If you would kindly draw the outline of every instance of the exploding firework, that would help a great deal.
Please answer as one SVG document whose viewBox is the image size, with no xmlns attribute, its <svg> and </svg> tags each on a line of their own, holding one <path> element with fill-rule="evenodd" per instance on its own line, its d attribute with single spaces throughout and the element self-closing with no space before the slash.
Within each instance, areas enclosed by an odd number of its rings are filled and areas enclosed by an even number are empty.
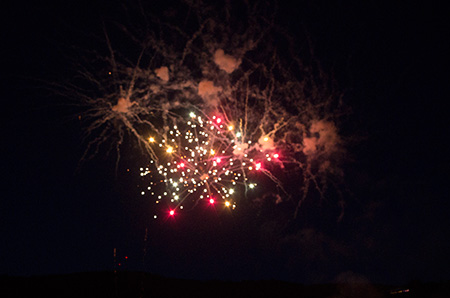
<svg viewBox="0 0 450 298">
<path fill-rule="evenodd" d="M 233 123 L 215 115 L 210 119 L 190 113 L 190 120 L 183 124 L 183 129 L 176 125 L 169 132 L 170 138 L 157 142 L 154 137 L 149 137 L 148 141 L 154 145 L 154 150 L 160 158 L 157 166 L 141 168 L 141 176 L 153 175 L 147 190 L 153 195 L 157 197 L 156 204 L 162 200 L 169 201 L 174 205 L 171 209 L 173 216 L 175 208 L 183 209 L 186 203 L 194 206 L 201 200 L 205 199 L 211 204 L 220 203 L 232 209 L 236 208 L 235 196 L 241 197 L 249 190 L 254 189 L 257 183 L 250 180 L 251 172 L 258 172 L 269 176 L 275 183 L 279 184 L 279 180 L 270 173 L 263 165 L 264 162 L 271 162 L 280 163 L 280 154 L 261 149 L 259 144 L 254 145 L 251 140 L 245 141 L 245 135 L 240 129 L 236 129 Z M 163 191 L 155 193 L 159 183 L 164 184 Z M 269 142 L 269 137 L 263 137 L 263 142 Z M 158 180 L 150 168 L 157 174 Z M 140 194 L 145 195 L 145 190 Z M 152 159 L 151 164 L 155 163 Z"/>
<path fill-rule="evenodd" d="M 151 10 L 140 6 L 132 19 L 141 21 L 146 26 L 116 25 L 117 30 L 103 24 L 105 53 L 89 52 L 86 59 L 89 63 L 79 66 L 78 77 L 84 82 L 83 88 L 73 84 L 67 89 L 86 109 L 82 116 L 87 122 L 86 136 L 88 143 L 84 158 L 95 154 L 106 144 L 116 151 L 119 160 L 121 147 L 126 136 L 130 136 L 143 151 L 148 165 L 141 168 L 141 176 L 148 181 L 148 187 L 141 193 L 151 195 L 156 204 L 167 201 L 172 216 L 176 210 L 194 206 L 203 200 L 212 204 L 220 203 L 231 209 L 256 185 L 261 174 L 268 177 L 288 199 L 294 198 L 285 189 L 282 181 L 274 173 L 273 169 L 285 171 L 298 180 L 302 194 L 295 199 L 299 207 L 313 187 L 323 196 L 330 179 L 340 175 L 338 161 L 343 145 L 335 123 L 342 111 L 340 94 L 308 52 L 310 64 L 299 58 L 293 39 L 276 25 L 276 15 L 273 8 L 258 4 L 234 7 L 230 3 L 219 13 L 211 7 L 204 7 L 191 2 L 182 4 L 187 9 L 167 9 L 162 16 L 148 15 Z"/>
</svg>

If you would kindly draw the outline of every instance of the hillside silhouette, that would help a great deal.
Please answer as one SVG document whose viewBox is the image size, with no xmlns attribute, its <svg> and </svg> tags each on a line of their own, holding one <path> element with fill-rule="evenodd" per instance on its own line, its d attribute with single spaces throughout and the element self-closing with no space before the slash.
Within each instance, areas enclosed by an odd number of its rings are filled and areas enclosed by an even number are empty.
<svg viewBox="0 0 450 298">
<path fill-rule="evenodd" d="M 352 284 L 339 283 L 333 284 L 306 285 L 273 280 L 261 281 L 209 281 L 189 280 L 169 278 L 140 272 L 118 271 L 120 272 L 98 272 L 24 277 L 0 276 L 2 297 L 69 297 L 115 297 L 119 298 L 124 297 L 236 297 L 310 297 L 318 298 L 324 297 L 392 297 L 399 298 L 426 297 L 430 298 L 449 297 L 450 291 L 450 282 L 428 283 L 414 282 L 402 287 L 391 285 L 377 285 L 360 283 Z"/>
</svg>

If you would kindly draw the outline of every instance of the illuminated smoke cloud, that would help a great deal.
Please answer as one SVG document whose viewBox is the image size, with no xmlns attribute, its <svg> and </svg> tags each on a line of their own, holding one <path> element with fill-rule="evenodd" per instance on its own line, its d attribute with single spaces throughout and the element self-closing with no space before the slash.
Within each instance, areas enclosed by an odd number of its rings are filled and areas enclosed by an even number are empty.
<svg viewBox="0 0 450 298">
<path fill-rule="evenodd" d="M 154 70 L 158 78 L 165 82 L 169 81 L 169 69 L 165 66 L 164 66 Z"/>
<path fill-rule="evenodd" d="M 203 99 L 207 106 L 213 107 L 217 107 L 219 103 L 218 97 L 218 93 L 222 91 L 221 87 L 216 87 L 212 81 L 204 80 L 203 80 L 199 83 L 198 88 L 198 93 Z"/>
<path fill-rule="evenodd" d="M 266 135 L 262 135 L 258 140 L 258 145 L 259 143 L 260 150 L 265 151 L 271 150 L 275 150 L 276 148 L 274 142 L 274 140 L 270 137 Z"/>
<path fill-rule="evenodd" d="M 317 121 L 313 121 L 309 131 L 311 136 L 303 139 L 304 146 L 303 151 L 305 155 L 323 154 L 330 155 L 340 149 L 340 138 L 337 132 L 337 128 L 332 122 L 321 120 Z"/>
<path fill-rule="evenodd" d="M 120 97 L 117 102 L 117 104 L 112 107 L 112 110 L 115 112 L 124 113 L 128 113 L 130 108 L 132 107 L 134 103 L 130 102 L 130 100 L 126 98 L 122 97 Z"/>
<path fill-rule="evenodd" d="M 233 155 L 234 155 L 241 158 L 242 157 L 245 155 L 248 149 L 249 145 L 247 143 L 243 143 L 237 142 L 235 146 L 233 151 Z"/>
<path fill-rule="evenodd" d="M 231 56 L 224 53 L 224 50 L 220 49 L 216 50 L 216 51 L 214 55 L 214 61 L 220 69 L 228 73 L 229 74 L 236 70 L 242 62 Z"/>
</svg>

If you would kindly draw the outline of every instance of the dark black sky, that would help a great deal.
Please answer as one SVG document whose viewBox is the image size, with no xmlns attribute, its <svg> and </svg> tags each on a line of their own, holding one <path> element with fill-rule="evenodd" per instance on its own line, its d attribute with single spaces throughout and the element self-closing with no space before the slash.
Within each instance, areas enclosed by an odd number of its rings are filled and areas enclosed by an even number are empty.
<svg viewBox="0 0 450 298">
<path fill-rule="evenodd" d="M 373 282 L 397 283 L 415 280 L 450 280 L 449 186 L 448 113 L 445 104 L 448 99 L 448 50 L 444 7 L 428 4 L 395 4 L 376 1 L 333 1 L 333 4 L 308 0 L 297 7 L 280 5 L 280 20 L 294 34 L 307 32 L 315 45 L 316 55 L 334 74 L 345 92 L 345 100 L 353 112 L 342 124 L 342 133 L 348 137 L 348 160 L 344 166 L 346 177 L 344 188 L 346 206 L 344 218 L 340 223 L 326 201 L 306 203 L 297 220 L 287 219 L 285 210 L 245 206 L 231 216 L 200 209 L 171 221 L 156 223 L 139 193 L 138 165 L 139 153 L 127 147 L 116 175 L 114 156 L 100 156 L 76 169 L 85 147 L 80 141 L 83 129 L 66 101 L 48 92 L 38 80 L 67 75 L 67 60 L 60 44 L 76 43 L 80 32 L 99 30 L 99 16 L 120 9 L 99 4 L 31 4 L 24 2 L 2 8 L 1 94 L 4 110 L 2 120 L 2 170 L 0 274 L 29 275 L 109 270 L 113 268 L 113 248 L 117 248 L 119 261 L 128 256 L 126 267 L 132 270 L 143 270 L 172 277 L 203 279 L 280 279 L 304 282 L 324 282 L 334 280 L 341 274 L 350 271 Z M 144 243 L 145 228 L 148 228 L 148 242 Z"/>
</svg>

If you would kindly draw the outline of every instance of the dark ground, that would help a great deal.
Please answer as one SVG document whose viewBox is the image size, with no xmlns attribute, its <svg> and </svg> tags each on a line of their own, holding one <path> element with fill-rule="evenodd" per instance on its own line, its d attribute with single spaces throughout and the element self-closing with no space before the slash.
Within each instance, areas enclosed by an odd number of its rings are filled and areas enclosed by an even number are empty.
<svg viewBox="0 0 450 298">
<path fill-rule="evenodd" d="M 350 284 L 341 283 L 331 284 L 305 285 L 274 280 L 260 281 L 243 281 L 239 282 L 223 281 L 199 281 L 167 278 L 146 273 L 120 271 L 115 273 L 111 272 L 81 273 L 61 275 L 22 277 L 0 276 L 0 283 L 3 297 L 26 297 L 31 295 L 35 297 L 129 297 L 230 297 L 313 297 L 317 298 L 324 297 L 397 297 L 402 298 L 425 297 L 429 298 L 448 297 L 450 290 L 450 282 L 432 282 L 427 283 L 415 282 L 400 286 L 390 285 L 379 285 L 362 282 Z"/>
</svg>

